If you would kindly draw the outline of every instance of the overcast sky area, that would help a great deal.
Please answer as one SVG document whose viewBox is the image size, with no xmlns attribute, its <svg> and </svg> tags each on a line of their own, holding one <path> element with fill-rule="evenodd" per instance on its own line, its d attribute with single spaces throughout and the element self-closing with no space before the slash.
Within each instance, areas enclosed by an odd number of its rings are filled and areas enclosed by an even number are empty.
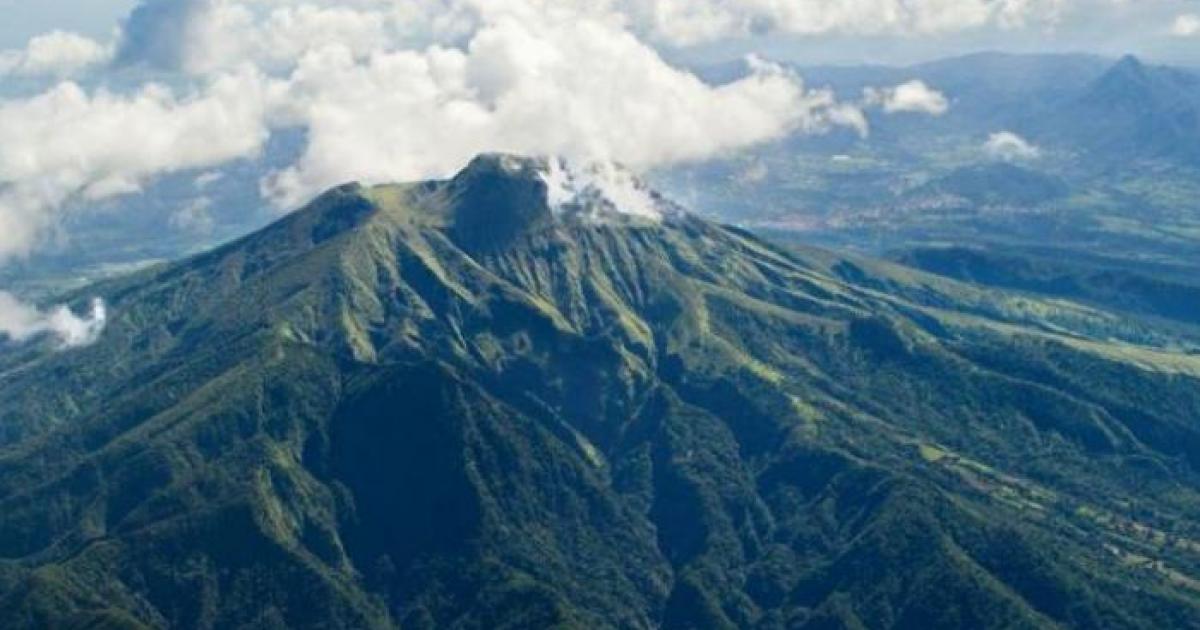
<svg viewBox="0 0 1200 630">
<path fill-rule="evenodd" d="M 32 37 L 56 29 L 72 31 L 98 38 L 109 35 L 121 20 L 137 3 L 133 0 L 40 0 L 33 2 L 26 0 L 0 0 L 0 13 L 5 19 L 0 20 L 0 48 L 17 48 L 23 46 Z"/>
</svg>

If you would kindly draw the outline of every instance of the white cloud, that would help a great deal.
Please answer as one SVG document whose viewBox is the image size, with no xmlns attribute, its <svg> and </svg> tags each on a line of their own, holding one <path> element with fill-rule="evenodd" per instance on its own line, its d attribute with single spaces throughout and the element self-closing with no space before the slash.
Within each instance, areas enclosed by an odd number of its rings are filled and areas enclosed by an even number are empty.
<svg viewBox="0 0 1200 630">
<path fill-rule="evenodd" d="M 381 10 L 382 2 L 373 10 L 340 6 L 321 6 L 307 2 L 264 9 L 265 0 L 242 2 L 230 0 L 165 0 L 156 4 L 140 7 L 128 22 L 118 58 L 123 63 L 138 63 L 196 74 L 213 74 L 228 70 L 248 61 L 265 68 L 290 67 L 307 52 L 331 45 L 345 46 L 360 57 L 388 48 L 392 32 L 390 19 L 396 16 L 394 12 Z"/>
<path fill-rule="evenodd" d="M 300 128 L 308 141 L 299 160 L 263 179 L 262 192 L 281 207 L 293 207 L 329 186 L 353 179 L 367 183 L 447 177 L 478 153 L 492 151 L 561 156 L 578 163 L 617 162 L 636 170 L 708 157 L 797 133 L 817 133 L 839 125 L 867 134 L 862 104 L 839 103 L 830 91 L 807 89 L 800 77 L 753 57 L 749 77 L 714 87 L 668 62 L 638 35 L 652 32 L 663 11 L 696 11 L 720 21 L 731 15 L 783 12 L 763 23 L 764 28 L 790 28 L 807 16 L 829 21 L 821 29 L 837 28 L 865 5 L 896 14 L 884 21 L 924 29 L 946 20 L 1000 19 L 1002 6 L 1022 15 L 1023 0 L 968 1 L 984 17 L 967 19 L 964 8 L 947 0 L 905 1 L 903 10 L 877 4 L 891 0 L 857 0 L 853 2 L 752 0 L 736 3 L 699 0 L 644 5 L 627 0 L 298 0 L 155 0 L 139 6 L 125 22 L 114 62 L 176 72 L 172 89 L 152 83 L 121 94 L 65 82 L 39 96 L 0 102 L 0 259 L 26 253 L 57 225 L 65 205 L 134 192 L 156 176 L 182 170 L 215 168 L 230 160 L 257 155 L 273 130 Z M 943 113 L 948 105 L 942 95 L 919 81 L 871 93 L 873 104 L 889 112 Z"/>
<path fill-rule="evenodd" d="M 682 46 L 765 33 L 801 35 L 847 34 L 858 35 L 923 35 L 963 31 L 985 27 L 1013 28 L 1036 24 L 1054 26 L 1071 0 L 348 0 L 158 0 L 142 4 L 125 23 L 126 36 L 120 57 L 166 67 L 208 72 L 233 60 L 270 58 L 279 61 L 294 60 L 297 50 L 312 50 L 334 41 L 366 51 L 383 40 L 416 48 L 430 43 L 453 44 L 501 16 L 537 20 L 551 14 L 570 14 L 622 24 L 645 40 Z"/>
<path fill-rule="evenodd" d="M 104 303 L 100 299 L 93 300 L 90 313 L 84 317 L 76 316 L 67 306 L 60 306 L 49 311 L 41 311 L 31 305 L 25 304 L 9 293 L 0 290 L 0 338 L 6 337 L 11 340 L 19 343 L 40 335 L 49 334 L 57 338 L 63 348 L 84 346 L 95 342 L 99 337 L 106 323 L 107 315 Z"/>
<path fill-rule="evenodd" d="M 1018 135 L 1008 131 L 1001 131 L 990 135 L 983 148 L 985 153 L 990 157 L 1008 161 L 1031 160 L 1041 157 L 1041 150 L 1037 147 Z"/>
<path fill-rule="evenodd" d="M 265 124 L 266 84 L 259 74 L 249 70 L 215 79 L 201 93 L 180 99 L 162 85 L 150 84 L 127 96 L 98 90 L 90 94 L 73 82 L 65 82 L 44 93 L 28 99 L 0 101 L 0 258 L 27 253 L 47 230 L 53 227 L 64 204 L 73 199 L 97 200 L 135 191 L 148 179 L 165 173 L 211 166 L 258 153 L 268 134 Z"/>
<path fill-rule="evenodd" d="M 603 220 L 614 213 L 634 216 L 653 221 L 660 221 L 675 209 L 655 198 L 645 184 L 630 172 L 611 163 L 596 163 L 579 168 L 558 159 L 550 159 L 541 177 L 547 185 L 547 201 L 556 213 L 574 213 L 593 220 Z"/>
<path fill-rule="evenodd" d="M 864 91 L 864 101 L 867 105 L 880 107 L 887 113 L 918 113 L 939 116 L 947 112 L 949 108 L 949 102 L 943 94 L 919 80 L 914 80 L 889 88 L 869 88 Z"/>
<path fill-rule="evenodd" d="M 113 54 L 112 48 L 78 34 L 61 31 L 54 31 L 31 39 L 25 49 L 0 52 L 0 75 L 9 74 L 28 76 L 70 77 L 110 60 Z"/>
<path fill-rule="evenodd" d="M 269 178 L 264 190 L 281 205 L 293 205 L 324 188 L 351 178 L 371 182 L 448 176 L 476 154 L 489 151 L 562 156 L 576 162 L 616 161 L 635 169 L 700 158 L 778 138 L 794 130 L 817 132 L 838 124 L 865 130 L 865 119 L 855 107 L 838 103 L 830 92 L 807 90 L 799 78 L 761 60 L 751 60 L 752 74 L 740 81 L 715 88 L 665 62 L 655 51 L 613 21 L 565 12 L 505 13 L 496 8 L 463 46 L 382 52 L 360 60 L 346 47 L 327 47 L 304 56 L 289 79 L 280 120 L 307 127 L 310 145 L 298 164 Z"/>
<path fill-rule="evenodd" d="M 141 4 L 125 22 L 117 59 L 122 64 L 143 64 L 165 70 L 180 70 L 195 74 L 216 73 L 249 61 L 264 67 L 286 68 L 295 64 L 305 53 L 331 45 L 342 45 L 358 56 L 400 48 L 418 49 L 433 43 L 455 42 L 476 29 L 485 14 L 492 14 L 491 4 L 480 0 L 351 0 L 339 2 L 328 0 L 157 0 Z M 513 3 L 498 2 L 501 7 Z"/>
<path fill-rule="evenodd" d="M 1200 14 L 1181 14 L 1174 21 L 1171 28 L 1171 35 L 1182 38 L 1200 36 Z"/>
</svg>

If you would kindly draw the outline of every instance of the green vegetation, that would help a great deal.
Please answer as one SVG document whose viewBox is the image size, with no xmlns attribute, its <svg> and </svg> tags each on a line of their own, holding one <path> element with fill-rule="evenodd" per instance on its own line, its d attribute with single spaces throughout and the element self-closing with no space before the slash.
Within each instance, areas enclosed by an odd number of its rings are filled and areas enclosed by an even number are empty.
<svg viewBox="0 0 1200 630">
<path fill-rule="evenodd" d="M 655 223 L 615 215 L 598 219 L 552 214 L 536 173 L 483 157 L 453 181 L 375 189 L 345 186 L 259 233 L 206 254 L 89 287 L 109 302 L 112 322 L 97 345 L 64 352 L 37 344 L 0 351 L 0 627 L 205 628 L 736 628 L 1189 628 L 1200 618 L 1200 362 L 1102 308 L 981 289 L 906 268 L 807 249 L 784 250 L 742 231 L 684 215 Z"/>
</svg>

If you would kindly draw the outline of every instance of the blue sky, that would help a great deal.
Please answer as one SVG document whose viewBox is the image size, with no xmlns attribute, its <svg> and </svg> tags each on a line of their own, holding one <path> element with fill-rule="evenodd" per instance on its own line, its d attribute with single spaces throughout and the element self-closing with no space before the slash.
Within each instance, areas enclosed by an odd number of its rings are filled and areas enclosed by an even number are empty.
<svg viewBox="0 0 1200 630">
<path fill-rule="evenodd" d="M 126 15 L 136 3 L 132 0 L 0 0 L 0 15 L 5 16 L 0 22 L 0 48 L 16 48 L 22 46 L 29 38 L 54 29 L 68 30 L 95 37 L 105 37 L 112 31 L 122 16 Z"/>
</svg>

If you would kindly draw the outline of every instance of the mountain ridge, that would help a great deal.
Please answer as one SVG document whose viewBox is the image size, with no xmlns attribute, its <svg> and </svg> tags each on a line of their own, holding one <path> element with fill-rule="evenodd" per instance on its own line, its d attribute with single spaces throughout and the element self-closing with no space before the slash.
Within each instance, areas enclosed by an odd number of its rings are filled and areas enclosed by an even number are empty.
<svg viewBox="0 0 1200 630">
<path fill-rule="evenodd" d="M 110 325 L 96 345 L 60 354 L 35 345 L 0 354 L 0 591 L 0 626 L 108 624 L 112 627 L 852 627 L 856 624 L 935 627 L 1188 627 L 1200 600 L 1187 581 L 1200 574 L 1190 519 L 1197 504 L 1199 368 L 1097 310 L 985 291 L 894 267 L 814 250 L 784 250 L 745 232 L 679 213 L 657 221 L 634 215 L 548 214 L 550 189 L 535 170 L 497 174 L 488 158 L 457 180 L 379 187 L 341 186 L 269 228 L 206 254 L 92 287 L 110 306 Z M 475 176 L 497 176 L 479 196 L 461 187 Z M 1137 510 L 1120 507 L 1133 497 L 1162 497 Z M 1137 557 L 1155 558 L 1162 569 L 1130 564 Z M 1155 549 L 1159 534 L 1182 543 Z"/>
<path fill-rule="evenodd" d="M 1200 76 L 1168 67 L 1150 66 L 1131 54 L 1119 60 L 1075 98 L 1050 112 L 1047 120 L 1027 122 L 1036 130 L 1034 136 L 1082 148 L 1095 157 L 1109 155 L 1147 159 L 1167 159 L 1195 165 L 1200 156 L 1196 149 L 1200 135 Z"/>
</svg>

